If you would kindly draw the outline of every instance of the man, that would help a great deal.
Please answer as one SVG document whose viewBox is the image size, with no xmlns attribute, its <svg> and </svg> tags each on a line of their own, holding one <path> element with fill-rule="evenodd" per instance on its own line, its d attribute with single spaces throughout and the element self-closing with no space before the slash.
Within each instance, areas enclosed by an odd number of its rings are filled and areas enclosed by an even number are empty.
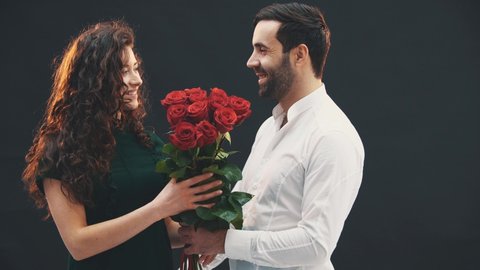
<svg viewBox="0 0 480 270">
<path fill-rule="evenodd" d="M 201 229 L 181 228 L 180 232 L 186 242 L 192 245 L 185 249 L 186 253 L 212 254 L 223 253 L 230 258 L 230 269 L 265 269 L 278 268 L 301 269 L 334 269 L 330 258 L 340 236 L 344 223 L 357 195 L 361 183 L 364 155 L 362 143 L 355 129 L 344 114 L 327 95 L 322 79 L 324 67 L 330 44 L 330 33 L 322 14 L 318 8 L 297 3 L 271 5 L 260 10 L 254 19 L 253 52 L 246 65 L 258 76 L 259 96 L 277 99 L 278 104 L 273 110 L 273 116 L 266 120 L 259 129 L 249 157 L 243 171 L 243 178 L 234 189 L 254 194 L 253 199 L 244 206 L 244 221 L 242 230 L 233 229 L 210 232 Z"/>
</svg>

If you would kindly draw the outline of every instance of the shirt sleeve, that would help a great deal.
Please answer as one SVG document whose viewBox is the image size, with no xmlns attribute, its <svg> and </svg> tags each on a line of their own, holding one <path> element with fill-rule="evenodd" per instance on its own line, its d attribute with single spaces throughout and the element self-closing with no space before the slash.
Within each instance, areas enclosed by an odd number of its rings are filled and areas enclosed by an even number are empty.
<svg viewBox="0 0 480 270">
<path fill-rule="evenodd" d="M 310 265 L 324 265 L 328 262 L 339 238 L 344 223 L 356 197 L 361 182 L 363 167 L 363 147 L 357 145 L 341 133 L 334 133 L 321 137 L 312 147 L 311 151 L 306 155 L 304 164 L 305 176 L 303 189 L 302 212 L 302 217 L 297 226 L 288 230 L 278 231 L 254 231 L 228 230 L 225 243 L 225 253 L 228 258 L 248 261 L 263 266 L 276 267 L 280 268 Z"/>
</svg>

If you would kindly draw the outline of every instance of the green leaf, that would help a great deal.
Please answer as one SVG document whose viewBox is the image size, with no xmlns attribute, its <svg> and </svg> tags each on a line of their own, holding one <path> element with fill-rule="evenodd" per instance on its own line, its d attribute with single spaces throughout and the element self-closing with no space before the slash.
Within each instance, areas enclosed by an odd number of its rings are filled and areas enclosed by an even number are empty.
<svg viewBox="0 0 480 270">
<path fill-rule="evenodd" d="M 155 172 L 169 174 L 171 173 L 171 170 L 167 164 L 167 160 L 169 159 L 165 159 L 163 160 L 159 160 L 161 161 L 157 162 L 155 170 L 157 171 Z"/>
<path fill-rule="evenodd" d="M 227 164 L 218 171 L 221 171 L 223 173 L 217 173 L 224 176 L 225 181 L 232 183 L 236 182 L 242 179 L 242 173 L 240 169 L 236 165 L 232 164 Z"/>
<path fill-rule="evenodd" d="M 227 132 L 224 134 L 224 138 L 231 144 L 231 137 L 229 132 Z"/>
<path fill-rule="evenodd" d="M 217 143 L 214 142 L 214 143 L 207 145 L 201 148 L 200 155 L 203 156 L 207 156 L 211 158 L 215 153 L 217 148 Z"/>
<path fill-rule="evenodd" d="M 228 200 L 230 204 L 234 207 L 235 211 L 237 214 L 236 218 L 230 222 L 236 229 L 241 229 L 243 225 L 243 216 L 242 207 L 240 204 L 234 197 L 230 196 Z"/>
<path fill-rule="evenodd" d="M 216 216 L 230 223 L 237 218 L 238 214 L 234 209 L 229 209 L 221 208 L 219 209 L 213 209 L 211 213 Z"/>
<path fill-rule="evenodd" d="M 178 151 L 176 156 L 174 159 L 178 167 L 184 167 L 190 165 L 192 162 L 193 158 L 190 152 L 188 151 Z"/>
<path fill-rule="evenodd" d="M 249 194 L 250 193 L 240 192 L 232 192 L 230 195 L 231 198 L 236 200 L 239 204 L 243 206 L 245 204 L 253 198 L 253 195 Z"/>
<path fill-rule="evenodd" d="M 202 219 L 205 220 L 213 220 L 217 217 L 211 213 L 211 209 L 203 207 L 200 206 L 195 209 L 196 214 Z"/>
<path fill-rule="evenodd" d="M 200 156 L 196 159 L 199 160 L 211 160 L 214 159 L 210 156 Z"/>
<path fill-rule="evenodd" d="M 169 176 L 172 178 L 180 179 L 185 177 L 186 171 L 186 167 L 183 167 L 171 173 L 170 174 Z"/>
<path fill-rule="evenodd" d="M 230 194 L 228 197 L 228 201 L 231 206 L 233 207 L 236 212 L 241 214 L 242 212 L 242 205 L 237 201 L 235 197 Z"/>
<path fill-rule="evenodd" d="M 238 216 L 238 217 L 231 222 L 231 223 L 235 228 L 236 229 L 240 230 L 241 228 L 242 230 L 243 224 L 243 218 L 242 216 Z"/>
<path fill-rule="evenodd" d="M 222 160 L 226 158 L 228 158 L 229 154 L 226 152 L 222 150 L 224 149 L 220 149 L 215 158 L 217 160 Z"/>
<path fill-rule="evenodd" d="M 210 172 L 214 173 L 219 174 L 218 171 L 219 173 L 219 169 L 217 164 L 212 164 L 214 165 L 210 165 L 210 166 L 203 169 L 202 170 L 203 173 Z"/>
<path fill-rule="evenodd" d="M 177 170 L 178 168 L 178 167 L 175 162 L 172 158 L 168 158 L 164 161 L 166 161 L 166 165 L 168 166 L 171 171 Z"/>
<path fill-rule="evenodd" d="M 163 146 L 162 152 L 167 155 L 170 156 L 174 156 L 176 151 L 177 151 L 176 147 L 172 144 L 168 143 Z"/>
</svg>

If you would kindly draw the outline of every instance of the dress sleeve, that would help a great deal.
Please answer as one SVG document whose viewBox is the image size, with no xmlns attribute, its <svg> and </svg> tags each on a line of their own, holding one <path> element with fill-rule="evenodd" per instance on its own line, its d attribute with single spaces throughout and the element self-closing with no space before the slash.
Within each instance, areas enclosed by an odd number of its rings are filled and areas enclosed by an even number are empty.
<svg viewBox="0 0 480 270">
<path fill-rule="evenodd" d="M 47 165 L 46 161 L 42 159 L 39 163 L 37 176 L 36 177 L 36 184 L 39 189 L 42 193 L 44 193 L 43 180 L 47 178 L 51 178 L 55 179 L 60 180 L 64 177 L 61 176 L 63 175 L 60 169 L 55 166 L 55 164 Z"/>
</svg>

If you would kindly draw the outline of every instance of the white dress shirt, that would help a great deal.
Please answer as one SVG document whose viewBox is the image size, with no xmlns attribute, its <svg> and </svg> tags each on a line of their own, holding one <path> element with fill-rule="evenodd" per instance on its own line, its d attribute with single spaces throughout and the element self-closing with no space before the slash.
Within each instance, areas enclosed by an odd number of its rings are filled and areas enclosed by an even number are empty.
<svg viewBox="0 0 480 270">
<path fill-rule="evenodd" d="M 306 269 L 329 270 L 334 269 L 330 258 L 339 238 L 345 221 L 351 209 L 360 187 L 363 169 L 364 151 L 361 140 L 355 129 L 348 119 L 327 94 L 324 85 L 292 105 L 287 113 L 288 122 L 281 128 L 285 113 L 279 104 L 273 110 L 273 116 L 266 120 L 259 129 L 249 157 L 243 170 L 243 180 L 237 183 L 235 190 L 248 192 L 254 195 L 253 199 L 243 207 L 244 217 L 243 230 L 228 229 L 225 244 L 225 254 L 230 260 L 230 270 L 265 269 L 279 268 L 286 269 Z"/>
</svg>

